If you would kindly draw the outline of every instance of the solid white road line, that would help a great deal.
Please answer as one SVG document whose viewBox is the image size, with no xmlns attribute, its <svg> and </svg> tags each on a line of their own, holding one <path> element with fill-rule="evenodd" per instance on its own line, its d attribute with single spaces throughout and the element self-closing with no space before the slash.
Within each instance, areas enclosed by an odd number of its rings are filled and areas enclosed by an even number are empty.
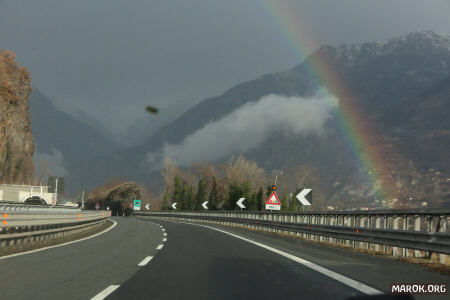
<svg viewBox="0 0 450 300">
<path fill-rule="evenodd" d="M 181 222 L 183 223 L 207 228 L 229 235 L 260 247 L 285 257 L 303 265 L 309 268 L 329 277 L 342 283 L 363 293 L 370 295 L 374 295 L 383 294 L 383 292 L 374 288 L 352 279 L 309 261 L 296 256 L 263 244 L 246 238 L 230 232 L 209 226 L 191 223 Z"/>
<path fill-rule="evenodd" d="M 139 266 L 144 266 L 149 262 L 151 261 L 153 257 L 152 256 L 148 256 L 142 260 L 138 265 Z"/>
<path fill-rule="evenodd" d="M 166 242 L 167 240 L 167 238 L 163 238 L 163 240 L 161 241 Z"/>
<path fill-rule="evenodd" d="M 93 300 L 101 300 L 105 298 L 113 292 L 118 288 L 121 286 L 119 285 L 111 285 L 109 286 L 94 297 L 90 299 Z"/>
<path fill-rule="evenodd" d="M 80 239 L 56 245 L 46 247 L 28 251 L 13 254 L 4 256 L 1 256 L 0 259 L 5 259 L 13 257 L 22 255 L 29 254 L 46 250 L 71 244 L 87 240 L 96 237 L 109 231 L 114 228 L 117 224 L 117 222 L 113 220 L 109 220 L 114 223 L 113 225 L 103 231 L 93 235 Z"/>
<path fill-rule="evenodd" d="M 158 250 L 162 249 L 164 245 L 163 244 L 159 244 L 156 248 L 156 250 Z"/>
</svg>

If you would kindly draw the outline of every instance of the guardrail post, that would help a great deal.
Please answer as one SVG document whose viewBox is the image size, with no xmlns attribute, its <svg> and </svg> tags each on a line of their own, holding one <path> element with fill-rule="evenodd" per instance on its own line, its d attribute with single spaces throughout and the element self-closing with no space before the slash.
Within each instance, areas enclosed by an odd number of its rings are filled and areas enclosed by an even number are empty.
<svg viewBox="0 0 450 300">
<path fill-rule="evenodd" d="M 448 222 L 448 218 L 447 216 L 443 216 L 439 218 L 438 222 L 440 222 L 439 232 L 447 232 Z M 442 264 L 446 264 L 447 256 L 446 254 L 439 254 L 439 262 Z"/>
<path fill-rule="evenodd" d="M 381 218 L 378 214 L 376 217 L 375 215 L 375 227 L 376 229 L 380 229 L 381 225 Z M 380 250 L 380 246 L 379 244 L 375 244 L 374 247 L 374 251 L 377 252 Z"/>
<path fill-rule="evenodd" d="M 398 216 L 394 216 L 393 219 L 393 228 L 394 230 L 398 230 L 399 221 L 399 217 Z M 398 249 L 399 251 L 398 247 L 393 247 L 392 250 L 392 255 L 395 256 L 399 256 Z"/>
<path fill-rule="evenodd" d="M 415 215 L 414 218 L 414 231 L 421 231 L 421 223 L 422 217 L 421 219 L 420 215 Z M 418 258 L 419 256 L 420 258 L 420 251 L 418 250 L 414 250 L 414 257 Z"/>
<path fill-rule="evenodd" d="M 320 225 L 324 225 L 324 218 L 323 216 L 319 216 L 319 223 Z M 324 238 L 323 236 L 319 236 L 319 240 L 321 243 L 324 239 Z"/>
<path fill-rule="evenodd" d="M 365 226 L 366 217 L 361 215 L 360 218 L 359 226 L 360 228 L 364 228 Z M 358 247 L 360 248 L 364 248 L 364 242 L 358 242 Z"/>
<path fill-rule="evenodd" d="M 383 218 L 383 229 L 386 230 L 389 228 L 389 217 L 388 215 L 384 215 Z M 383 244 L 383 252 L 386 253 L 387 253 L 388 249 L 386 245 Z"/>
<path fill-rule="evenodd" d="M 408 230 L 408 217 L 409 216 L 405 215 L 403 217 L 403 230 Z M 406 248 L 402 248 L 402 255 L 404 258 L 408 256 L 408 249 Z"/>
</svg>

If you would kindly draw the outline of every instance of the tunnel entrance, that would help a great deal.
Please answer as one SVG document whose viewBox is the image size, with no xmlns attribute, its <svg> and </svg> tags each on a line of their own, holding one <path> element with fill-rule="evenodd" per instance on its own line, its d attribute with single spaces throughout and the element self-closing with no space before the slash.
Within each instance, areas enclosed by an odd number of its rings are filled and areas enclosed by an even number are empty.
<svg viewBox="0 0 450 300">
<path fill-rule="evenodd" d="M 24 202 L 25 204 L 34 205 L 47 205 L 47 202 L 42 198 L 38 196 L 34 196 L 27 198 Z"/>
<path fill-rule="evenodd" d="M 110 208 L 112 212 L 112 216 L 122 216 L 123 212 L 123 210 L 121 202 L 112 202 Z"/>
</svg>

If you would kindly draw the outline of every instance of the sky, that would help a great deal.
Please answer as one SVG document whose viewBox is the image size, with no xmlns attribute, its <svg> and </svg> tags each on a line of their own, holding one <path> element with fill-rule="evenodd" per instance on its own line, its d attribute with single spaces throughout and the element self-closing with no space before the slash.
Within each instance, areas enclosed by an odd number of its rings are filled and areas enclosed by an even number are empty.
<svg viewBox="0 0 450 300">
<path fill-rule="evenodd" d="M 99 122 L 113 133 L 122 133 L 132 126 L 158 126 L 205 98 L 218 95 L 237 84 L 267 74 L 292 68 L 304 59 L 286 41 L 282 29 L 264 3 L 271 1 L 286 4 L 306 27 L 306 31 L 320 44 L 334 45 L 381 40 L 424 29 L 450 33 L 450 1 L 446 0 L 348 0 L 342 1 L 322 0 L 93 0 L 62 1 L 58 0 L 0 0 L 0 48 L 16 51 L 19 63 L 31 70 L 33 85 L 46 95 L 60 108 L 72 113 L 78 110 Z M 145 111 L 146 105 L 153 105 L 160 108 L 160 114 L 150 116 Z"/>
</svg>

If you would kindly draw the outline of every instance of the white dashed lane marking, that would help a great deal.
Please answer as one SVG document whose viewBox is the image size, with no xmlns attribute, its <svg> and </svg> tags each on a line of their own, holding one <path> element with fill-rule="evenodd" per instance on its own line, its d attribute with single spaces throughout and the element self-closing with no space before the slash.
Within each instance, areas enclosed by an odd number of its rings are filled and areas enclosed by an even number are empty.
<svg viewBox="0 0 450 300">
<path fill-rule="evenodd" d="M 156 248 L 158 250 L 162 249 L 164 245 L 163 244 L 159 244 Z"/>
<path fill-rule="evenodd" d="M 121 286 L 119 285 L 110 285 L 98 294 L 92 298 L 90 299 L 93 300 L 100 300 L 104 299 L 118 288 Z"/>
<path fill-rule="evenodd" d="M 142 260 L 138 265 L 139 266 L 144 266 L 149 262 L 151 261 L 153 257 L 152 256 L 148 256 Z"/>
</svg>

